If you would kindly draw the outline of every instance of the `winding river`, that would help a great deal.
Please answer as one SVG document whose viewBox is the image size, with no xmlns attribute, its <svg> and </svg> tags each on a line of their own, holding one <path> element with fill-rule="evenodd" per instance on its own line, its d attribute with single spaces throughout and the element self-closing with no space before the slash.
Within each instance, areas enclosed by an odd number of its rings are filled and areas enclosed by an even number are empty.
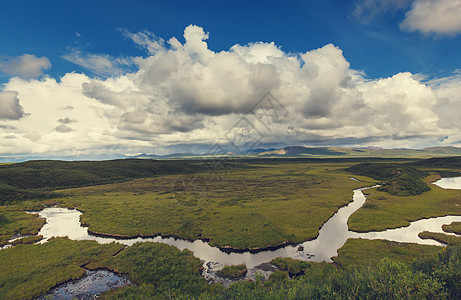
<svg viewBox="0 0 461 300">
<path fill-rule="evenodd" d="M 347 221 L 350 215 L 362 206 L 365 201 L 365 197 L 362 191 L 363 189 L 354 190 L 353 201 L 346 206 L 339 209 L 322 227 L 317 238 L 298 245 L 290 245 L 274 250 L 263 251 L 256 253 L 245 252 L 241 253 L 233 252 L 225 252 L 216 247 L 212 247 L 206 242 L 199 240 L 193 241 L 171 238 L 164 238 L 160 236 L 153 238 L 119 239 L 112 238 L 98 237 L 89 234 L 86 227 L 82 227 L 80 223 L 81 212 L 75 209 L 59 208 L 55 207 L 51 208 L 47 208 L 37 213 L 48 221 L 42 228 L 39 234 L 45 238 L 40 243 L 46 242 L 51 237 L 66 236 L 74 240 L 94 240 L 100 243 L 105 243 L 118 242 L 129 246 L 137 242 L 145 242 L 149 241 L 163 243 L 174 246 L 181 250 L 188 249 L 193 252 L 195 256 L 204 261 L 206 265 L 214 264 L 225 265 L 245 264 L 249 268 L 253 268 L 261 264 L 270 262 L 273 259 L 279 257 L 287 257 L 304 260 L 315 261 L 325 261 L 330 262 L 332 257 L 337 255 L 337 251 L 353 233 L 348 230 Z M 437 242 L 429 240 L 421 240 L 422 243 L 432 243 L 437 244 Z M 300 249 L 304 248 L 301 252 Z"/>
<path fill-rule="evenodd" d="M 87 228 L 81 226 L 80 221 L 81 212 L 77 210 L 53 207 L 36 212 L 47 221 L 39 233 L 44 236 L 43 243 L 53 236 L 58 237 L 66 236 L 74 240 L 94 240 L 100 243 L 118 242 L 129 246 L 137 242 L 158 242 L 174 246 L 181 250 L 188 249 L 204 262 L 205 274 L 213 277 L 215 272 L 225 265 L 245 264 L 251 270 L 278 257 L 286 257 L 303 260 L 320 262 L 321 261 L 331 262 L 331 258 L 337 255 L 337 250 L 343 246 L 348 238 L 383 239 L 399 242 L 405 242 L 432 245 L 442 245 L 435 240 L 418 238 L 418 234 L 423 231 L 442 232 L 441 226 L 453 222 L 461 222 L 461 216 L 448 216 L 418 220 L 405 227 L 377 232 L 358 233 L 348 230 L 347 219 L 365 203 L 366 198 L 362 191 L 368 188 L 354 190 L 352 202 L 341 208 L 322 226 L 316 239 L 297 245 L 290 245 L 274 250 L 270 250 L 253 253 L 248 252 L 240 253 L 231 253 L 225 252 L 216 247 L 212 247 L 206 242 L 200 240 L 190 241 L 180 239 L 159 237 L 151 238 L 121 239 L 98 237 L 88 234 Z M 445 188 L 447 181 L 451 184 L 448 188 L 456 188 L 461 189 L 461 176 L 457 181 L 457 185 L 452 184 L 453 179 L 446 178 L 434 183 Z"/>
</svg>

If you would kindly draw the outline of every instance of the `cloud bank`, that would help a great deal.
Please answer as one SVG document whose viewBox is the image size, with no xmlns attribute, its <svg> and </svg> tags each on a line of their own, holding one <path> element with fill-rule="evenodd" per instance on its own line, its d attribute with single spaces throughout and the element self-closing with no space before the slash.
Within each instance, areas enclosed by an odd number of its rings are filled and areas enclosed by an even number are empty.
<svg viewBox="0 0 461 300">
<path fill-rule="evenodd" d="M 129 58 L 136 66 L 136 71 L 100 78 L 70 72 L 59 80 L 48 78 L 37 79 L 13 78 L 6 83 L 0 98 L 0 125 L 0 154 L 29 153 L 58 153 L 62 155 L 87 155 L 135 153 L 156 153 L 205 151 L 213 144 L 228 144 L 240 135 L 263 146 L 292 145 L 327 145 L 405 147 L 421 147 L 437 145 L 459 145 L 461 140 L 461 122 L 457 112 L 461 107 L 461 77 L 456 73 L 452 77 L 426 82 L 411 73 L 400 73 L 388 78 L 369 79 L 362 72 L 352 69 L 340 48 L 331 44 L 301 53 L 287 53 L 274 43 L 257 42 L 246 45 L 234 45 L 230 49 L 217 52 L 208 48 L 207 41 L 210 36 L 202 27 L 191 25 L 184 30 L 183 43 L 174 37 L 166 41 L 148 32 L 122 33 L 146 51 L 146 56 Z M 283 113 L 265 123 L 252 114 L 252 109 L 268 90 L 283 107 Z M 258 106 L 273 117 L 275 109 L 267 103 Z M 232 131 L 236 124 L 242 124 L 242 118 L 249 124 L 240 131 Z M 113 64 L 101 64 L 102 71 Z"/>
</svg>

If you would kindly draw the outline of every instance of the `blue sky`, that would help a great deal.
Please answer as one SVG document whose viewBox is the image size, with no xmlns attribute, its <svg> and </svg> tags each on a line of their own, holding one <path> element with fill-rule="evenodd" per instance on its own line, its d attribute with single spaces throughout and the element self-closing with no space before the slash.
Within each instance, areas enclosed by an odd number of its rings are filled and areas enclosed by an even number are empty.
<svg viewBox="0 0 461 300">
<path fill-rule="evenodd" d="M 0 23 L 0 111 L 0 153 L 3 157 L 22 156 L 115 156 L 140 152 L 165 153 L 190 150 L 205 151 L 210 145 L 226 143 L 225 133 L 242 117 L 254 117 L 247 109 L 269 90 L 291 113 L 288 120 L 275 120 L 272 129 L 264 134 L 261 145 L 269 147 L 287 144 L 352 146 L 417 147 L 460 144 L 457 110 L 461 107 L 460 90 L 461 50 L 461 0 L 340 0 L 280 1 L 138 1 L 3 1 Z M 169 42 L 173 36 L 177 39 L 176 47 Z M 235 84 L 232 90 L 225 83 Z"/>
<path fill-rule="evenodd" d="M 331 43 L 341 48 L 353 68 L 365 71 L 372 78 L 389 76 L 404 71 L 438 77 L 446 75 L 461 67 L 461 58 L 459 52 L 461 41 L 459 35 L 442 37 L 432 34 L 402 32 L 399 27 L 408 9 L 395 8 L 380 12 L 368 24 L 363 24 L 359 18 L 354 18 L 353 13 L 358 1 L 321 0 L 280 2 L 276 1 L 202 1 L 198 3 L 189 1 L 10 1 L 2 5 L 4 13 L 0 21 L 0 40 L 3 56 L 17 56 L 27 53 L 48 57 L 54 66 L 47 74 L 56 77 L 74 70 L 84 71 L 61 58 L 71 47 L 85 52 L 109 54 L 115 56 L 135 56 L 145 54 L 124 38 L 118 29 L 124 28 L 134 32 L 148 30 L 161 37 L 181 36 L 185 27 L 191 24 L 199 25 L 211 33 L 209 47 L 216 51 L 225 50 L 236 44 L 245 44 L 258 41 L 274 42 L 286 52 L 302 52 Z M 2 75 L 3 82 L 8 76 Z"/>
</svg>

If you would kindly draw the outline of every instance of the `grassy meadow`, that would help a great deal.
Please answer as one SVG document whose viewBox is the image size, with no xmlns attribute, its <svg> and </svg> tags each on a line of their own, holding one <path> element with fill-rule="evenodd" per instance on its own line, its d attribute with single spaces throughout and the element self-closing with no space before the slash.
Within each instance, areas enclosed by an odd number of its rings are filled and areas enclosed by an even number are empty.
<svg viewBox="0 0 461 300">
<path fill-rule="evenodd" d="M 430 257 L 442 252 L 443 248 L 437 246 L 425 245 L 421 245 L 409 243 L 401 243 L 384 240 L 349 239 L 338 251 L 338 256 L 333 258 L 334 262 L 342 266 L 363 265 L 363 266 L 376 265 L 384 258 L 388 258 L 409 265 L 417 259 L 422 259 L 426 257 Z"/>
<path fill-rule="evenodd" d="M 142 235 L 171 235 L 189 239 L 207 239 L 213 246 L 238 249 L 257 249 L 288 243 L 296 243 L 315 238 L 320 228 L 338 209 L 352 201 L 352 190 L 380 183 L 383 188 L 364 191 L 368 194 L 365 205 L 350 217 L 348 226 L 355 231 L 381 230 L 404 226 L 417 219 L 461 213 L 461 191 L 443 189 L 431 184 L 441 174 L 450 174 L 461 169 L 460 158 L 420 160 L 344 159 L 273 159 L 241 159 L 223 172 L 210 173 L 200 160 L 178 161 L 126 160 L 103 162 L 57 162 L 43 161 L 0 165 L 0 246 L 15 236 L 26 236 L 14 242 L 15 246 L 0 251 L 0 299 L 27 299 L 42 295 L 55 285 L 81 276 L 85 273 L 84 266 L 90 269 L 104 268 L 128 274 L 134 285 L 104 293 L 103 298 L 114 299 L 164 298 L 193 299 L 288 299 L 335 298 L 342 299 L 374 297 L 420 299 L 455 299 L 461 297 L 460 238 L 438 233 L 421 232 L 421 238 L 430 238 L 449 244 L 449 248 L 374 240 L 351 239 L 340 249 L 332 264 L 307 262 L 278 258 L 270 262 L 279 268 L 268 281 L 240 282 L 227 289 L 219 285 L 208 285 L 200 275 L 202 264 L 190 251 L 154 243 L 140 243 L 125 248 L 119 244 L 100 245 L 91 241 L 71 241 L 66 238 L 55 238 L 43 244 L 30 244 L 40 239 L 37 234 L 45 222 L 36 215 L 25 213 L 51 205 L 76 208 L 83 212 L 81 220 L 93 232 L 127 237 Z M 223 271 L 231 277 L 245 273 L 245 266 L 227 266 Z M 461 222 L 443 226 L 446 232 L 461 233 Z"/>
<path fill-rule="evenodd" d="M 368 178 L 360 177 L 363 181 L 359 182 L 350 179 L 351 175 L 343 170 L 343 165 L 327 163 L 281 163 L 271 165 L 259 164 L 247 169 L 237 169 L 229 171 L 226 176 L 218 178 L 202 173 L 185 176 L 176 175 L 134 180 L 128 182 L 64 190 L 59 190 L 67 197 L 55 199 L 67 207 L 75 207 L 84 212 L 81 219 L 92 231 L 108 234 L 127 236 L 164 234 L 190 239 L 208 239 L 213 246 L 239 248 L 261 248 L 286 243 L 296 243 L 315 238 L 320 228 L 338 209 L 352 200 L 352 191 L 357 188 L 373 184 Z M 193 181 L 194 185 L 187 185 Z"/>
</svg>

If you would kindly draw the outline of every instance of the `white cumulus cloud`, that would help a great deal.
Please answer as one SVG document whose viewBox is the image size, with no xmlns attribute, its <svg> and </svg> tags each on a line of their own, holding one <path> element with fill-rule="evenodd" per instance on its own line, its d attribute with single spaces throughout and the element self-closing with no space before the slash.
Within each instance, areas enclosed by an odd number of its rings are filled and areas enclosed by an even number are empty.
<svg viewBox="0 0 461 300">
<path fill-rule="evenodd" d="M 64 153 L 68 155 L 87 153 L 164 153 L 170 151 L 190 152 L 192 148 L 205 150 L 214 143 L 229 144 L 235 136 L 234 125 L 245 120 L 251 123 L 246 127 L 253 130 L 246 139 L 257 141 L 264 145 L 374 145 L 386 147 L 419 147 L 437 144 L 458 144 L 461 139 L 458 111 L 461 104 L 461 81 L 458 74 L 427 83 L 423 76 L 402 72 L 388 78 L 369 79 L 362 72 L 352 69 L 341 49 L 332 44 L 301 53 L 288 53 L 275 44 L 258 42 L 242 45 L 234 45 L 230 49 L 217 52 L 208 47 L 207 40 L 210 36 L 203 28 L 192 25 L 185 28 L 183 42 L 173 37 L 166 42 L 147 32 L 130 34 L 133 41 L 147 50 L 147 57 L 133 58 L 137 70 L 103 78 L 94 78 L 84 74 L 68 73 L 59 80 L 47 78 L 41 80 L 13 78 L 5 85 L 3 93 L 8 93 L 8 103 L 18 104 L 21 98 L 21 109 L 3 119 L 0 130 L 0 153 L 30 152 L 35 153 Z M 251 112 L 253 105 L 260 105 L 268 117 L 279 112 L 277 118 L 268 123 L 261 122 Z M 272 105 L 278 103 L 257 103 L 267 91 L 271 92 L 283 107 L 278 111 Z M 25 110 L 29 115 L 19 120 Z"/>
<path fill-rule="evenodd" d="M 413 32 L 418 31 L 424 34 L 429 34 L 431 33 L 452 35 L 461 33 L 461 0 L 415 0 L 412 5 L 411 9 L 407 12 L 403 21 L 400 26 L 402 30 Z"/>
</svg>

